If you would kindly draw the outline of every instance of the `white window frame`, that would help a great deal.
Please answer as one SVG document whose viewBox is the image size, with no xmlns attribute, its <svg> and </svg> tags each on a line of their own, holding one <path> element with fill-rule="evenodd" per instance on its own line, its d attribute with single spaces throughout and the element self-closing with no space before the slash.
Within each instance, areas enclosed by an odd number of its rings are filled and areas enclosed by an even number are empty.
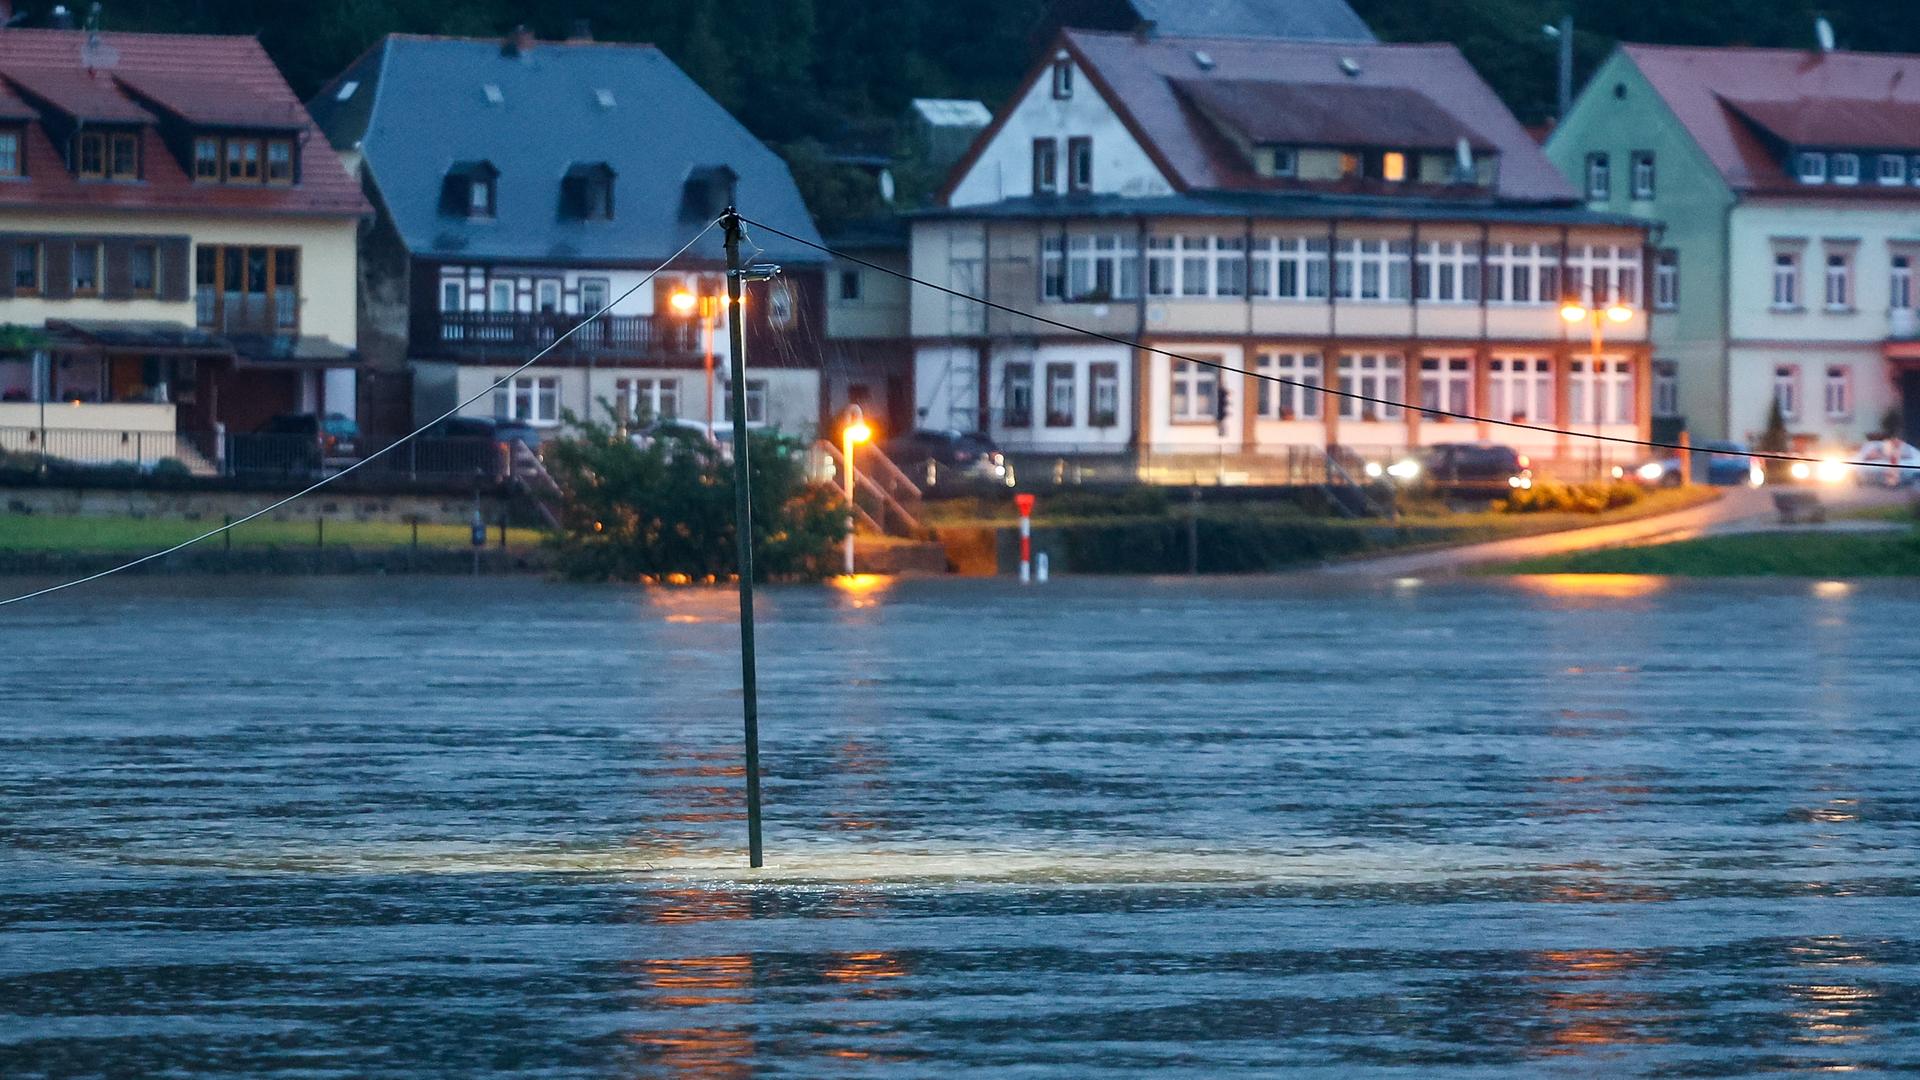
<svg viewBox="0 0 1920 1080">
<path fill-rule="evenodd" d="M 1482 264 L 1479 241 L 1423 241 L 1419 246 L 1420 257 L 1414 275 L 1420 302 L 1480 304 L 1482 288 Z"/>
<path fill-rule="evenodd" d="M 1854 412 L 1853 371 L 1851 366 L 1843 364 L 1830 364 L 1825 367 L 1824 392 L 1824 402 L 1826 417 L 1830 420 L 1846 420 L 1851 418 Z"/>
<path fill-rule="evenodd" d="M 1216 424 L 1216 403 L 1220 385 L 1220 372 L 1217 368 L 1183 359 L 1171 361 L 1169 388 L 1169 419 L 1172 424 Z"/>
<path fill-rule="evenodd" d="M 1777 311 L 1791 311 L 1800 309 L 1800 253 L 1793 250 L 1774 250 L 1771 279 L 1772 285 L 1771 309 Z"/>
<path fill-rule="evenodd" d="M 445 313 L 456 313 L 464 311 L 466 307 L 467 287 L 464 274 L 460 277 L 442 277 L 440 285 L 440 312 Z"/>
<path fill-rule="evenodd" d="M 1316 352 L 1286 350 L 1260 351 L 1256 361 L 1256 372 L 1271 378 L 1257 380 L 1257 415 L 1262 419 L 1280 421 L 1299 420 L 1308 421 L 1319 420 L 1321 413 L 1321 402 L 1325 395 L 1318 388 L 1322 386 L 1321 356 Z M 1288 380 L 1283 383 L 1270 380 L 1274 378 Z"/>
<path fill-rule="evenodd" d="M 1652 414 L 1656 417 L 1671 418 L 1680 416 L 1678 368 L 1673 361 L 1655 360 L 1652 366 Z"/>
<path fill-rule="evenodd" d="M 1789 423 L 1797 421 L 1800 416 L 1801 401 L 1800 380 L 1800 367 L 1796 364 L 1779 364 L 1775 366 L 1773 379 L 1774 399 L 1779 405 L 1783 418 Z"/>
<path fill-rule="evenodd" d="M 1894 253 L 1889 259 L 1889 306 L 1891 310 L 1911 310 L 1914 306 L 1914 290 L 1913 257 L 1905 253 Z"/>
<path fill-rule="evenodd" d="M 499 419 L 519 420 L 535 426 L 554 426 L 559 424 L 559 378 L 552 375 L 519 375 L 495 391 L 495 416 Z"/>
<path fill-rule="evenodd" d="M 1279 178 L 1291 178 L 1297 175 L 1298 159 L 1297 149 L 1290 147 L 1273 147 L 1272 152 L 1272 176 Z"/>
<path fill-rule="evenodd" d="M 1877 159 L 1878 182 L 1884 186 L 1901 186 L 1907 183 L 1907 160 L 1904 154 L 1880 154 Z"/>
<path fill-rule="evenodd" d="M 673 419 L 679 416 L 680 380 L 676 377 L 643 376 L 616 379 L 615 402 L 628 422 L 640 423 L 658 419 Z"/>
<path fill-rule="evenodd" d="M 1554 410 L 1553 361 L 1548 357 L 1496 356 L 1489 359 L 1487 416 L 1493 418 L 1525 423 L 1548 424 L 1555 422 Z"/>
<path fill-rule="evenodd" d="M 1335 246 L 1334 290 L 1339 299 L 1366 302 L 1407 302 L 1411 289 L 1411 247 L 1409 241 L 1377 238 L 1343 238 Z"/>
<path fill-rule="evenodd" d="M 1297 236 L 1265 236 L 1255 238 L 1250 255 L 1250 271 L 1249 290 L 1253 297 L 1266 299 L 1303 299 L 1305 283 L 1304 256 L 1304 238 Z"/>
<path fill-rule="evenodd" d="M 513 313 L 517 307 L 517 284 L 513 279 L 501 278 L 489 278 L 487 297 L 489 313 Z"/>
<path fill-rule="evenodd" d="M 1136 234 L 1129 232 L 1114 233 L 1072 233 L 1063 239 L 1057 235 L 1045 237 L 1042 244 L 1042 300 L 1071 303 L 1107 302 L 1138 299 L 1140 284 L 1140 262 Z"/>
<path fill-rule="evenodd" d="M 1853 310 L 1854 291 L 1853 284 L 1853 256 L 1847 251 L 1827 251 L 1823 276 L 1824 286 L 1824 307 L 1827 312 L 1842 313 Z"/>
<path fill-rule="evenodd" d="M 1118 426 L 1120 416 L 1119 363 L 1106 361 L 1089 363 L 1089 403 L 1088 426 L 1094 428 L 1109 428 Z"/>
<path fill-rule="evenodd" d="M 765 379 L 747 378 L 744 382 L 746 394 L 744 404 L 746 422 L 749 427 L 766 425 L 769 394 L 769 382 Z M 733 384 L 729 382 L 724 385 L 722 408 L 724 415 L 731 417 L 733 406 Z"/>
<path fill-rule="evenodd" d="M 1826 153 L 1814 151 L 1803 151 L 1798 154 L 1796 160 L 1796 174 L 1800 182 L 1807 184 L 1821 184 L 1827 181 L 1828 161 Z"/>
<path fill-rule="evenodd" d="M 1449 422 L 1453 418 L 1435 414 L 1440 411 L 1458 414 L 1471 414 L 1473 405 L 1473 379 L 1472 358 L 1459 354 L 1438 354 L 1423 356 L 1420 361 L 1419 400 L 1424 422 Z"/>
<path fill-rule="evenodd" d="M 1001 425 L 1007 428 L 1029 429 L 1033 426 L 1034 410 L 1033 364 L 1029 361 L 1016 361 L 1005 364 L 1002 377 Z"/>
<path fill-rule="evenodd" d="M 1654 152 L 1650 150 L 1632 151 L 1630 159 L 1630 195 L 1635 200 L 1649 200 L 1654 198 L 1656 193 L 1656 176 Z"/>
<path fill-rule="evenodd" d="M 1049 361 L 1044 366 L 1046 405 L 1043 417 L 1043 425 L 1050 428 L 1069 428 L 1078 424 L 1078 365 L 1070 361 Z"/>
<path fill-rule="evenodd" d="M 1625 245 L 1595 244 L 1569 245 L 1566 262 L 1568 278 L 1565 289 L 1591 307 L 1618 303 L 1637 308 L 1642 302 L 1640 283 L 1643 255 L 1641 248 Z"/>
<path fill-rule="evenodd" d="M 1586 164 L 1586 191 L 1589 200 L 1606 200 L 1611 198 L 1611 180 L 1610 157 L 1606 152 L 1594 152 L 1587 155 Z"/>
<path fill-rule="evenodd" d="M 1860 159 L 1857 153 L 1834 153 L 1831 160 L 1830 171 L 1832 182 L 1839 185 L 1856 185 L 1860 178 Z"/>
<path fill-rule="evenodd" d="M 1398 353 L 1342 353 L 1338 362 L 1336 386 L 1344 394 L 1357 394 L 1377 401 L 1364 401 L 1355 397 L 1341 396 L 1339 406 L 1341 420 L 1361 422 L 1391 422 L 1401 418 L 1405 411 L 1396 403 L 1406 401 L 1404 360 Z"/>
<path fill-rule="evenodd" d="M 1679 305 L 1679 253 L 1677 249 L 1668 248 L 1659 250 L 1655 256 L 1653 284 L 1653 308 L 1658 311 L 1674 311 Z"/>
</svg>

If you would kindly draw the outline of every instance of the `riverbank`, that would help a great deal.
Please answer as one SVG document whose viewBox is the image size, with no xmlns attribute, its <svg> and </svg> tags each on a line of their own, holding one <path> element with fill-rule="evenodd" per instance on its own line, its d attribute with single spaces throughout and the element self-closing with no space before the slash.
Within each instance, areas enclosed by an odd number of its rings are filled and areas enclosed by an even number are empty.
<svg viewBox="0 0 1920 1080">
<path fill-rule="evenodd" d="M 1771 531 L 1708 537 L 1652 545 L 1604 549 L 1524 560 L 1491 568 L 1489 572 L 1501 574 L 1563 573 L 1705 577 L 1769 576 L 1839 578 L 1920 576 L 1920 535 L 1909 529 L 1885 532 Z"/>
</svg>

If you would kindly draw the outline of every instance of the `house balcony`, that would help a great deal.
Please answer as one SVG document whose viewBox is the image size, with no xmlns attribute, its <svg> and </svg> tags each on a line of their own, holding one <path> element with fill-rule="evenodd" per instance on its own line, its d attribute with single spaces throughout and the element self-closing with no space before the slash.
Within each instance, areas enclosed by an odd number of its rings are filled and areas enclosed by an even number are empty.
<svg viewBox="0 0 1920 1080">
<path fill-rule="evenodd" d="M 558 341 L 579 322 L 579 316 L 547 313 L 439 312 L 433 316 L 431 341 L 416 349 L 416 355 L 429 352 L 446 359 L 499 362 L 508 359 L 524 359 Z M 594 320 L 561 342 L 550 356 L 557 361 L 630 362 L 686 362 L 703 356 L 704 348 L 698 320 L 667 316 L 606 315 Z"/>
</svg>

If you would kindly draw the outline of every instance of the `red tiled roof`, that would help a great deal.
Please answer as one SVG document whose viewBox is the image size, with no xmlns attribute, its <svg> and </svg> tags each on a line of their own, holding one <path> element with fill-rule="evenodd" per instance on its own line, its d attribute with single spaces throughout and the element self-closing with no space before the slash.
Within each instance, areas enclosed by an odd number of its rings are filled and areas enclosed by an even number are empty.
<svg viewBox="0 0 1920 1080">
<path fill-rule="evenodd" d="M 1491 142 L 1457 119 L 1421 91 L 1403 87 L 1346 85 L 1307 86 L 1264 80 L 1174 79 L 1175 88 L 1208 113 L 1254 143 L 1304 146 L 1371 147 L 1452 152 L 1462 137 L 1475 149 L 1494 150 Z"/>
<path fill-rule="evenodd" d="M 1511 199 L 1553 201 L 1575 199 L 1575 192 L 1491 89 L 1453 46 L 1446 44 L 1383 44 L 1219 38 L 1142 38 L 1132 34 L 1066 30 L 1062 38 L 1148 149 L 1180 190 L 1243 188 L 1260 184 L 1175 85 L 1256 83 L 1292 89 L 1299 102 L 1360 88 L 1422 98 L 1433 107 L 1427 118 L 1444 117 L 1452 131 L 1474 133 L 1476 145 L 1497 149 L 1501 159 L 1496 195 Z"/>
<path fill-rule="evenodd" d="M 4 81 L 0 81 L 0 119 L 15 120 L 31 120 L 37 117 L 36 111 L 12 91 Z"/>
<path fill-rule="evenodd" d="M 1802 186 L 1789 174 L 1783 152 L 1767 143 L 1764 132 L 1791 144 L 1802 139 L 1819 148 L 1904 148 L 1920 141 L 1920 55 L 1766 49 L 1626 45 L 1621 47 L 1730 185 L 1735 190 L 1808 193 L 1830 198 L 1850 193 L 1876 198 L 1898 190 L 1863 184 L 1851 189 L 1836 185 Z M 1902 142 L 1881 143 L 1891 136 Z"/>
<path fill-rule="evenodd" d="M 354 178 L 350 177 L 258 41 L 251 37 L 115 33 L 100 34 L 102 50 L 113 62 L 90 73 L 80 61 L 88 36 L 84 31 L 13 29 L 0 32 L 0 116 L 9 110 L 5 82 L 18 83 L 30 104 L 37 97 L 56 109 L 94 121 L 142 122 L 143 182 L 79 182 L 64 165 L 62 156 L 40 124 L 28 125 L 25 181 L 0 185 L 0 208 L 42 207 L 185 211 L 226 214 L 280 214 L 355 217 L 372 212 Z M 291 187 L 196 184 L 154 126 L 155 114 L 136 100 L 129 88 L 137 88 L 152 101 L 194 123 L 215 126 L 255 124 L 262 128 L 289 128 L 303 133 L 300 183 Z"/>
</svg>

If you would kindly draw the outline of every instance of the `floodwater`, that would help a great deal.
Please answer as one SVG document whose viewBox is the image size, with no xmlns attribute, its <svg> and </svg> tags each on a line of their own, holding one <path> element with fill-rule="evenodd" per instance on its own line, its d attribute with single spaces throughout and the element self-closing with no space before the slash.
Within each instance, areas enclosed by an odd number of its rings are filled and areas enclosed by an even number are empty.
<svg viewBox="0 0 1920 1080">
<path fill-rule="evenodd" d="M 1920 585 L 1555 578 L 1514 581 L 1058 580 L 1045 586 L 930 580 L 767 592 L 761 633 L 768 868 L 744 869 L 734 598 L 724 591 L 572 587 L 520 579 L 151 579 L 114 580 L 0 615 L 0 1077 L 478 1077 L 1018 1076 L 1724 1076 L 1759 1071 L 1920 1067 L 1920 739 L 1914 728 Z"/>
</svg>

